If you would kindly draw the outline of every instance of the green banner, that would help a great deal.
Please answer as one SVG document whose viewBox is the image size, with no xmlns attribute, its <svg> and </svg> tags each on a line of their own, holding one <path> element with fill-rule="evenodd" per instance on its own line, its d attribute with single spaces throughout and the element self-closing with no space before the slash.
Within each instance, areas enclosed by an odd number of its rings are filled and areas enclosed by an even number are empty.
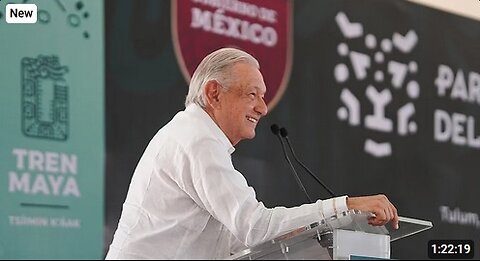
<svg viewBox="0 0 480 261">
<path fill-rule="evenodd" d="M 7 4 L 35 4 L 37 8 L 37 23 L 25 24 L 6 23 L 8 15 L 25 15 L 18 10 L 8 10 L 6 1 L 0 2 L 0 211 L 0 259 L 97 259 L 103 256 L 104 166 L 104 62 L 103 1 L 92 0 L 74 1 L 61 0 L 49 1 L 29 1 L 15 0 Z"/>
</svg>

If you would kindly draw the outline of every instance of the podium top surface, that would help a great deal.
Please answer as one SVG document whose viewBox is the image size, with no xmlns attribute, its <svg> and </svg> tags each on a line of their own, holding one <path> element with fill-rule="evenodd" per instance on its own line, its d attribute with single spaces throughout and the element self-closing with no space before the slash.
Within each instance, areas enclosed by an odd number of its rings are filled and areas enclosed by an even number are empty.
<svg viewBox="0 0 480 261">
<path fill-rule="evenodd" d="M 392 229 L 394 228 L 389 224 L 385 226 L 388 230 L 390 237 L 390 241 L 392 242 L 397 240 L 403 238 L 416 234 L 429 229 L 433 227 L 432 222 L 413 218 L 403 217 L 399 216 L 399 230 Z"/>
</svg>

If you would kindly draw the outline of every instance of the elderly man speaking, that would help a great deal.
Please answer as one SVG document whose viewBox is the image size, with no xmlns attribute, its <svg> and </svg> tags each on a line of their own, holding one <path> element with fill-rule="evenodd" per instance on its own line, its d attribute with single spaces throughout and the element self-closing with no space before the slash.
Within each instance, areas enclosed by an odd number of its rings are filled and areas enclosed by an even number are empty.
<svg viewBox="0 0 480 261">
<path fill-rule="evenodd" d="M 246 52 L 232 48 L 224 48 L 213 52 L 204 58 L 197 68 L 191 80 L 184 111 L 178 112 L 169 123 L 162 127 L 149 143 L 134 172 L 118 226 L 106 259 L 221 259 L 245 248 L 253 246 L 292 230 L 318 221 L 337 213 L 352 209 L 372 212 L 376 214 L 368 221 L 373 225 L 383 225 L 390 221 L 398 228 L 397 210 L 384 195 L 357 197 L 342 196 L 290 208 L 283 207 L 267 208 L 256 199 L 254 189 L 249 187 L 244 177 L 232 164 L 231 155 L 234 151 L 234 146 L 242 140 L 254 138 L 257 123 L 267 112 L 264 96 L 266 88 L 257 60 Z"/>
</svg>

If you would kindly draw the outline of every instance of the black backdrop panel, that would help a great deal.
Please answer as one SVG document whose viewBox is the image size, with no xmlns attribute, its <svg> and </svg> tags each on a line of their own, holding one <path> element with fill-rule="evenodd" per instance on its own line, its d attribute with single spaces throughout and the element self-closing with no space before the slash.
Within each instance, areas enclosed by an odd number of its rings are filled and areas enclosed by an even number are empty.
<svg viewBox="0 0 480 261">
<path fill-rule="evenodd" d="M 258 125 L 256 139 L 239 143 L 233 157 L 234 163 L 256 190 L 258 199 L 271 207 L 278 205 L 291 206 L 305 203 L 305 197 L 296 186 L 281 153 L 280 145 L 269 129 L 273 122 L 288 128 L 291 141 L 302 160 L 338 194 L 359 195 L 384 193 L 395 203 L 401 216 L 432 220 L 435 228 L 392 244 L 392 258 L 401 259 L 427 258 L 427 242 L 431 239 L 473 239 L 477 248 L 480 241 L 479 167 L 480 151 L 479 125 L 480 117 L 480 23 L 475 21 L 403 1 L 305 1 L 294 1 L 294 46 L 292 70 L 288 87 L 279 103 Z M 166 1 L 111 1 L 106 4 L 107 101 L 107 134 L 106 243 L 108 247 L 117 223 L 132 173 L 146 145 L 155 132 L 182 109 L 188 86 L 181 73 L 173 49 L 170 28 L 170 3 Z M 313 198 L 325 198 L 329 195 L 306 174 L 302 179 Z"/>
</svg>

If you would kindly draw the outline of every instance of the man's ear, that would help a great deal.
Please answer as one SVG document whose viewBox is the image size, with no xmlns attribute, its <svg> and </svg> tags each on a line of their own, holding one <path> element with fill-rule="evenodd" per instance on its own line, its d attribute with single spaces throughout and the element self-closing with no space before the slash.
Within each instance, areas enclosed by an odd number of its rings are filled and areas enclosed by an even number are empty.
<svg viewBox="0 0 480 261">
<path fill-rule="evenodd" d="M 207 104 L 209 105 L 213 108 L 218 108 L 219 105 L 220 107 L 219 97 L 220 93 L 220 89 L 221 87 L 218 82 L 214 80 L 211 80 L 206 83 L 204 90 L 205 95 Z"/>
</svg>

